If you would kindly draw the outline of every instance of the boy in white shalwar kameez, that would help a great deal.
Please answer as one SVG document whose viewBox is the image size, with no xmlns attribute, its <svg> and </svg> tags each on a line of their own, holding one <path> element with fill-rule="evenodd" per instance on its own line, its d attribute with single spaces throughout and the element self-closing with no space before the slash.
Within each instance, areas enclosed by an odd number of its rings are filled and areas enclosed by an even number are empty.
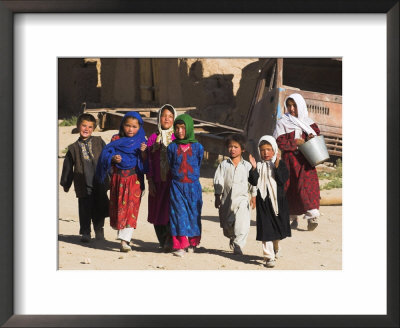
<svg viewBox="0 0 400 328">
<path fill-rule="evenodd" d="M 245 150 L 245 139 L 242 135 L 234 134 L 227 138 L 225 143 L 230 154 L 230 158 L 223 160 L 219 165 L 215 173 L 214 181 L 215 199 L 215 207 L 219 209 L 220 226 L 223 230 L 224 235 L 230 239 L 230 247 L 235 254 L 243 255 L 242 250 L 246 243 L 247 238 L 250 226 L 250 218 L 249 189 L 251 194 L 251 205 L 254 210 L 255 206 L 255 200 L 257 193 L 257 188 L 250 185 L 248 181 L 250 171 L 252 167 L 250 163 L 242 158 L 242 154 Z"/>
</svg>

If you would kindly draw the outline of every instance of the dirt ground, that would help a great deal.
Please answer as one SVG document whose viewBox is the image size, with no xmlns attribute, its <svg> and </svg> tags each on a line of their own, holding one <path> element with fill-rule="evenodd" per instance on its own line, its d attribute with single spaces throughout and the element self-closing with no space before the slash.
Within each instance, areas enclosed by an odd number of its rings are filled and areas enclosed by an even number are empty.
<svg viewBox="0 0 400 328">
<path fill-rule="evenodd" d="M 147 222 L 147 191 L 142 199 L 137 226 L 131 244 L 134 251 L 122 254 L 119 250 L 119 242 L 116 238 L 117 232 L 110 227 L 108 217 L 105 222 L 105 241 L 97 241 L 93 238 L 91 242 L 87 244 L 80 242 L 78 211 L 78 203 L 72 186 L 67 194 L 59 186 L 59 216 L 58 220 L 59 242 L 59 256 L 58 263 L 61 270 L 198 270 L 342 270 L 342 205 L 320 206 L 321 215 L 317 229 L 313 231 L 307 231 L 307 220 L 300 219 L 298 229 L 292 231 L 292 237 L 281 240 L 282 256 L 277 260 L 275 268 L 267 269 L 263 263 L 261 243 L 255 240 L 256 234 L 256 212 L 252 211 L 251 225 L 247 243 L 243 251 L 244 255 L 234 255 L 229 247 L 228 239 L 222 235 L 222 230 L 219 225 L 218 212 L 214 205 L 214 198 L 212 184 L 213 169 L 202 170 L 201 184 L 203 188 L 202 237 L 199 249 L 194 253 L 187 253 L 182 259 L 169 253 L 160 252 L 153 225 Z M 78 134 L 71 134 L 73 127 L 59 127 L 59 177 L 61 173 L 65 148 L 78 138 Z M 341 199 L 342 189 L 337 189 L 321 191 L 321 203 L 329 203 L 328 199 Z M 107 144 L 116 130 L 101 132 L 96 131 L 93 135 L 100 135 Z"/>
</svg>

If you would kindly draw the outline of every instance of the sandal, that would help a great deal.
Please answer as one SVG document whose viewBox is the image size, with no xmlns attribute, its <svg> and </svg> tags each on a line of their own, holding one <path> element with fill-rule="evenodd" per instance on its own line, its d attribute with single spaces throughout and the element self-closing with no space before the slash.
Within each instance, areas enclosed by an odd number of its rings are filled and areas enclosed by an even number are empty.
<svg viewBox="0 0 400 328">
<path fill-rule="evenodd" d="M 312 231 L 315 230 L 318 225 L 318 221 L 317 218 L 311 218 L 313 219 L 308 219 L 308 223 L 307 227 L 308 231 Z"/>
<path fill-rule="evenodd" d="M 128 252 L 132 250 L 130 246 L 126 244 L 121 244 L 120 248 L 120 252 Z"/>
</svg>

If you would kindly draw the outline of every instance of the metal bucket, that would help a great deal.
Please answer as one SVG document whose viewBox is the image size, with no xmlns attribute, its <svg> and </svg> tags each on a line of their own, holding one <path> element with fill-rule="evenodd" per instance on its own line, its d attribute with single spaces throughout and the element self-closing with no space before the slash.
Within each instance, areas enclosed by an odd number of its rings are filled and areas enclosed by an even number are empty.
<svg viewBox="0 0 400 328">
<path fill-rule="evenodd" d="M 329 159 L 329 155 L 327 149 L 324 138 L 323 136 L 315 136 L 315 137 L 306 142 L 298 147 L 300 151 L 305 157 L 309 163 L 313 166 L 315 166 Z"/>
</svg>

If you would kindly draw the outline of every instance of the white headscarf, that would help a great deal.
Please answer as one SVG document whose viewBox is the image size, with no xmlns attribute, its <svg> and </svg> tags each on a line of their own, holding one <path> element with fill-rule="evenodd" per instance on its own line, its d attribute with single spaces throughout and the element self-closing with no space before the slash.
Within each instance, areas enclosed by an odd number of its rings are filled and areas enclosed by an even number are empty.
<svg viewBox="0 0 400 328">
<path fill-rule="evenodd" d="M 161 181 L 167 181 L 167 177 L 169 170 L 167 155 L 167 149 L 168 145 L 172 142 L 172 135 L 174 131 L 173 123 L 168 130 L 163 130 L 161 126 L 161 121 L 160 123 L 162 113 L 165 106 L 171 106 L 167 110 L 171 111 L 170 109 L 171 107 L 174 116 L 174 121 L 176 117 L 176 112 L 173 106 L 168 104 L 164 104 L 158 112 L 158 130 L 159 132 L 156 139 L 153 149 L 153 151 L 160 149 L 160 173 Z"/>
<path fill-rule="evenodd" d="M 172 125 L 169 129 L 165 130 L 162 129 L 160 120 L 163 110 L 162 110 L 165 106 L 169 106 L 173 109 L 172 110 L 174 117 L 175 120 L 176 116 L 176 112 L 173 106 L 169 104 L 164 104 L 160 109 L 158 112 L 158 121 L 157 119 L 159 133 L 156 140 L 156 143 L 162 142 L 166 148 L 172 141 L 171 137 L 174 131 L 173 123 Z M 165 109 L 170 111 L 169 107 L 168 109 Z"/>
<path fill-rule="evenodd" d="M 274 137 L 277 138 L 281 135 L 289 133 L 295 130 L 295 138 L 301 138 L 301 132 L 303 131 L 308 134 L 315 134 L 315 131 L 309 126 L 315 123 L 311 118 L 308 117 L 307 105 L 304 99 L 300 94 L 294 93 L 287 97 L 284 102 L 285 113 L 281 119 L 277 123 L 276 128 L 273 134 Z M 288 112 L 286 103 L 288 98 L 293 99 L 297 107 L 298 117 L 293 116 Z"/>
<path fill-rule="evenodd" d="M 257 165 L 257 169 L 259 176 L 257 187 L 260 192 L 262 198 L 264 201 L 268 193 L 270 198 L 273 209 L 277 216 L 279 212 L 278 208 L 277 193 L 277 186 L 275 178 L 274 170 L 276 158 L 277 157 L 278 147 L 275 138 L 266 134 L 265 136 L 261 137 L 258 144 L 258 151 L 261 159 L 261 156 L 259 146 L 262 141 L 266 141 L 271 144 L 274 154 L 273 158 L 271 160 L 267 161 L 258 162 Z"/>
</svg>

